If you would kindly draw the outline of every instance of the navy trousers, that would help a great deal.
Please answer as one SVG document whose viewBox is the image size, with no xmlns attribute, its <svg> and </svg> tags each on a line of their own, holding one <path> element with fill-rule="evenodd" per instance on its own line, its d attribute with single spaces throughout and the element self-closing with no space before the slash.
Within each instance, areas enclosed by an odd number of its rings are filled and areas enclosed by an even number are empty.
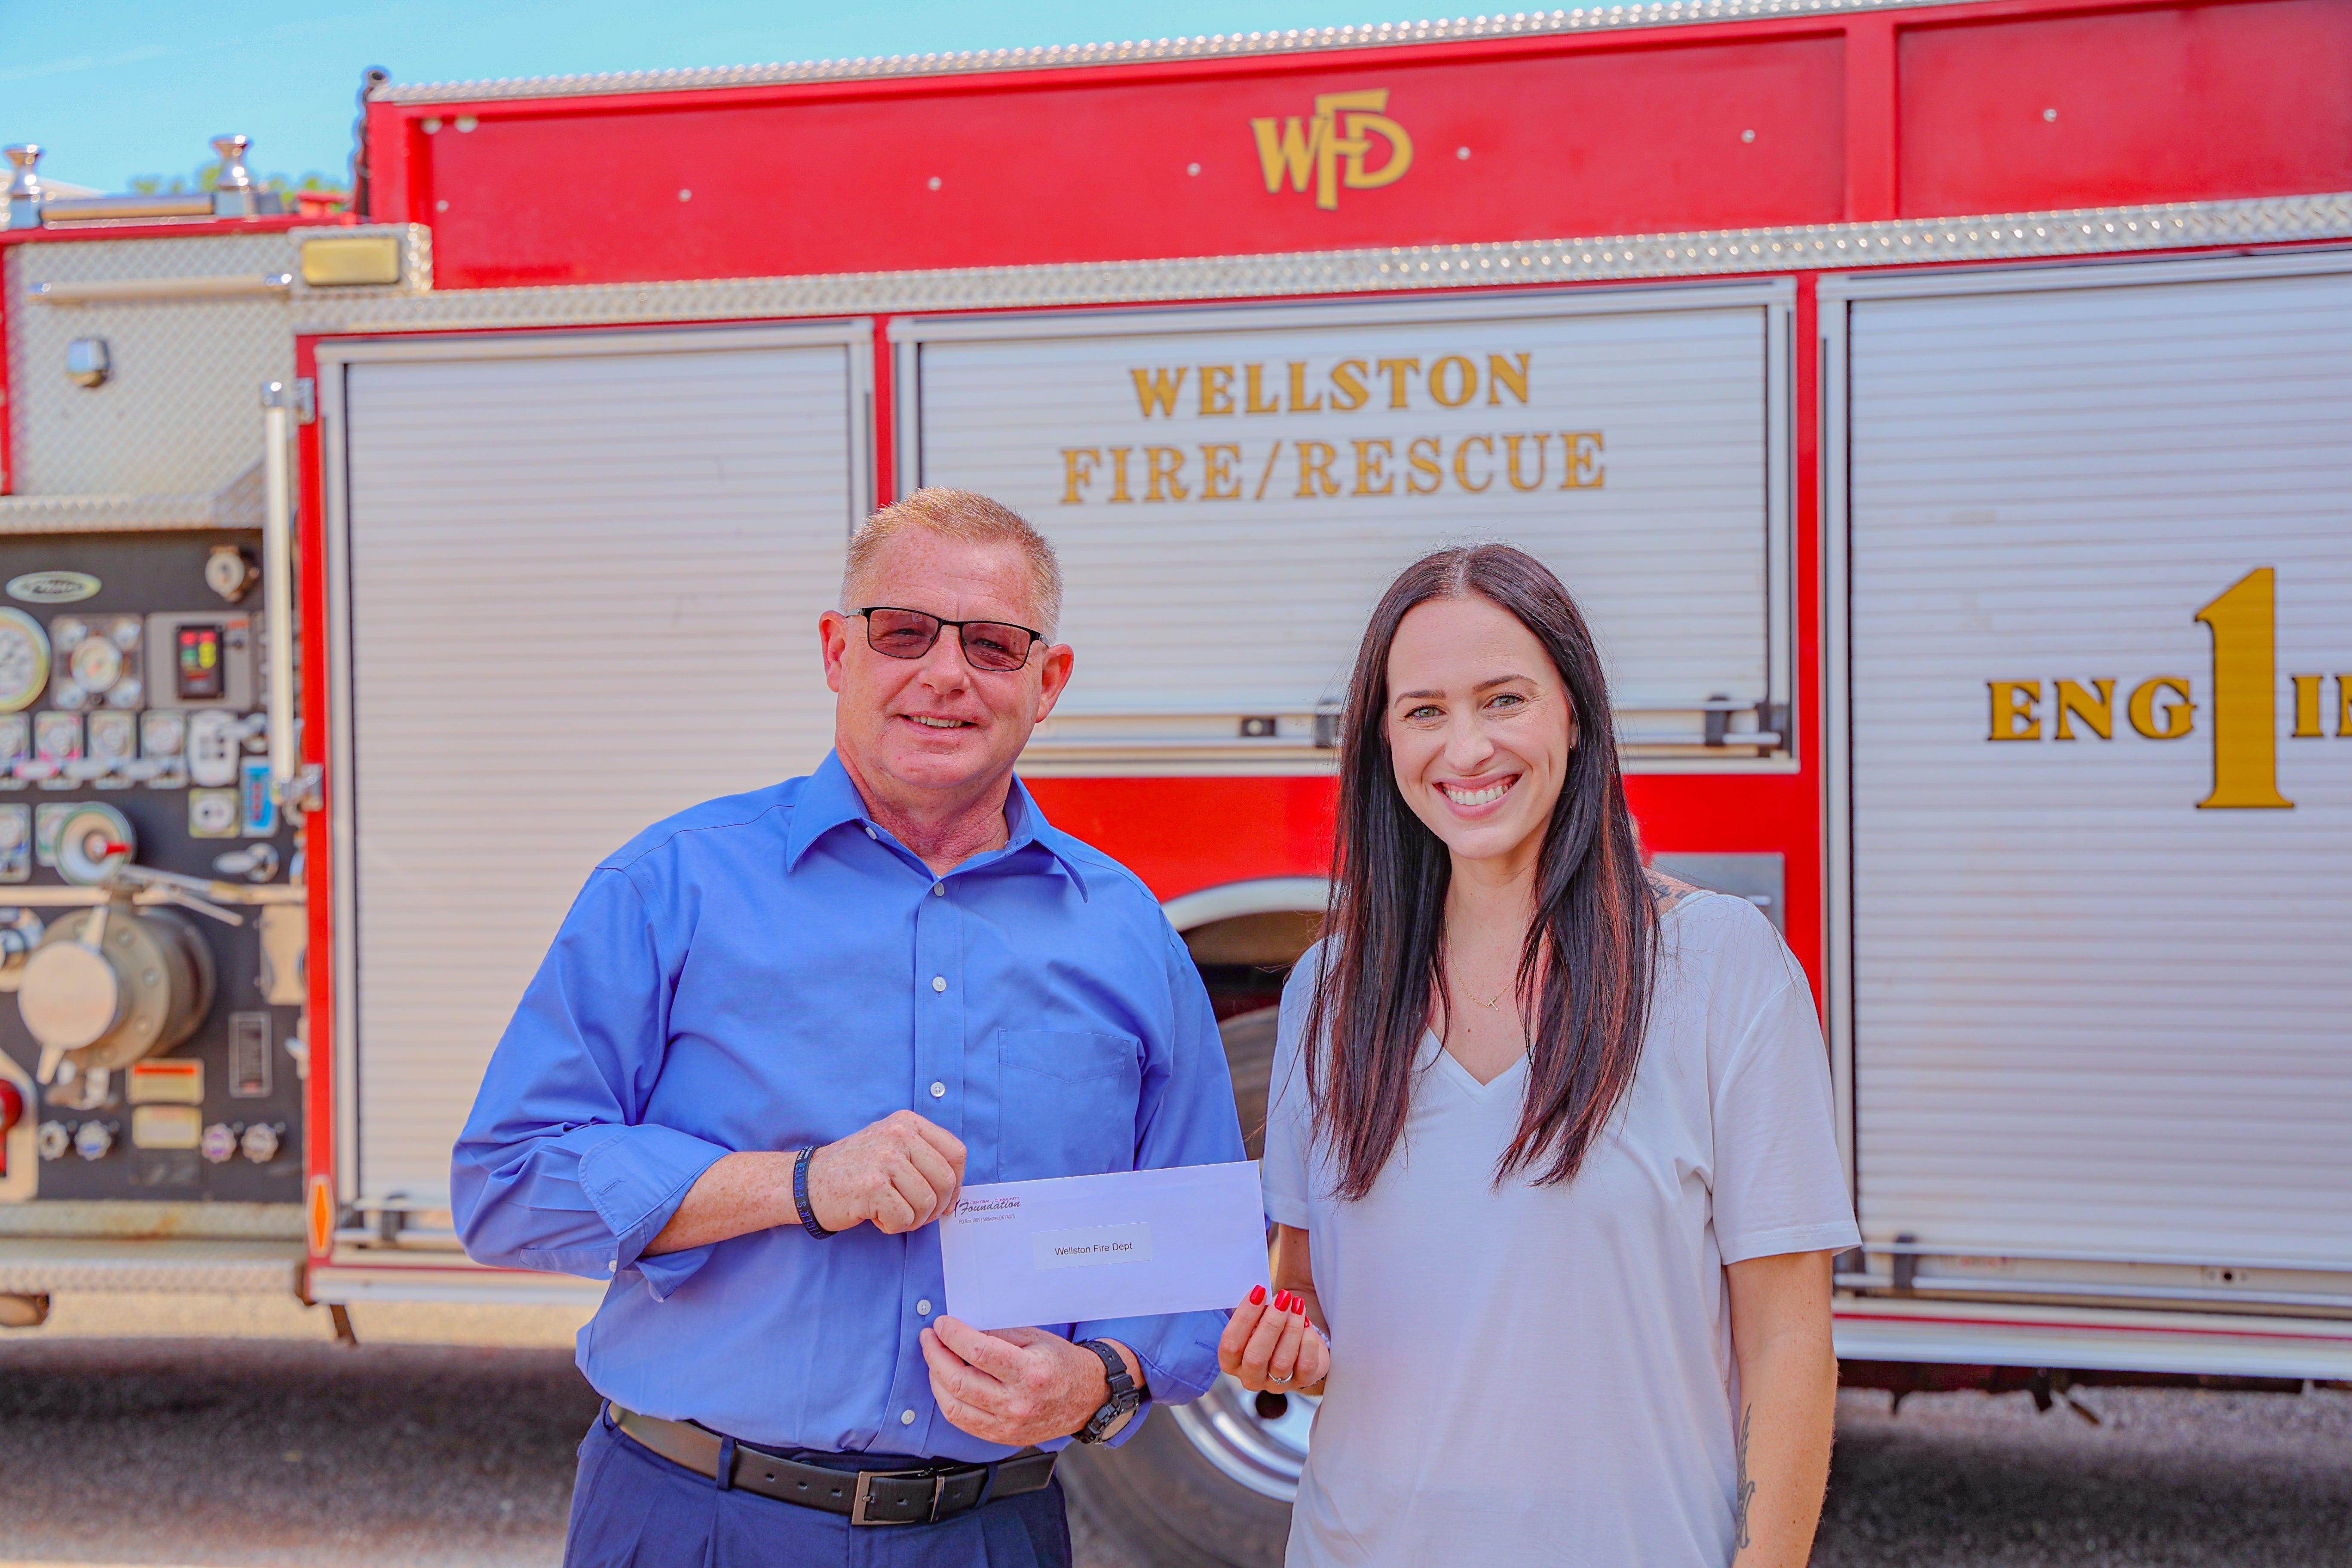
<svg viewBox="0 0 2352 1568">
<path fill-rule="evenodd" d="M 581 1447 L 564 1554 L 565 1568 L 1071 1568 L 1071 1543 L 1060 1480 L 1042 1490 L 1003 1499 L 936 1524 L 856 1527 L 846 1518 L 730 1488 L 656 1456 L 618 1430 L 603 1406 Z M 866 1468 L 912 1468 L 927 1461 L 898 1456 L 864 1456 Z"/>
</svg>

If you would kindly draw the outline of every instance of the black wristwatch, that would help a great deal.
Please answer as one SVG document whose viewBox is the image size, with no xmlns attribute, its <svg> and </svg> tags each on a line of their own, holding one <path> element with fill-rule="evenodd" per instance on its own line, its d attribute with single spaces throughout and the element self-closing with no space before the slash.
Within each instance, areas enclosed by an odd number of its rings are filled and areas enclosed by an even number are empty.
<svg viewBox="0 0 2352 1568">
<path fill-rule="evenodd" d="M 1094 1352 L 1105 1363 L 1109 1397 L 1074 1436 L 1079 1443 L 1095 1444 L 1105 1442 L 1125 1429 L 1149 1393 L 1129 1374 L 1125 1360 L 1117 1347 L 1103 1340 L 1080 1341 L 1080 1347 Z"/>
</svg>

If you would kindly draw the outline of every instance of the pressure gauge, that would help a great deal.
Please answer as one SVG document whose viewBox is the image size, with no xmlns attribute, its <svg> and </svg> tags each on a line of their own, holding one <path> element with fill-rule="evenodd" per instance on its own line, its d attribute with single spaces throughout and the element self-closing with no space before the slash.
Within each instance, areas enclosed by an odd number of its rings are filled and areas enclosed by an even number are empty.
<svg viewBox="0 0 2352 1568">
<path fill-rule="evenodd" d="M 125 616 L 117 618 L 109 628 L 108 635 L 116 645 L 126 652 L 137 647 L 142 636 L 142 622 L 136 617 Z"/>
<path fill-rule="evenodd" d="M 87 623 L 77 617 L 66 616 L 56 619 L 52 624 L 52 633 L 56 649 L 60 654 L 68 653 L 88 636 Z"/>
<path fill-rule="evenodd" d="M 68 667 L 74 679 L 88 692 L 101 693 L 111 688 L 121 675 L 123 661 L 122 649 L 110 638 L 87 638 L 75 647 L 68 658 Z"/>
<path fill-rule="evenodd" d="M 177 710 L 152 710 L 142 715 L 142 751 L 150 757 L 174 757 L 181 754 L 186 736 L 186 722 L 184 714 Z"/>
<path fill-rule="evenodd" d="M 58 826 L 55 865 L 63 879 L 73 886 L 94 887 L 105 883 L 116 868 L 136 858 L 136 838 L 126 818 L 116 808 L 96 802 L 74 806 Z"/>
<path fill-rule="evenodd" d="M 50 662 L 49 638 L 38 623 L 24 612 L 9 607 L 0 607 L 0 711 L 16 712 L 27 707 L 38 698 L 47 682 Z"/>
<path fill-rule="evenodd" d="M 137 719 L 135 714 L 121 710 L 102 710 L 90 715 L 87 725 L 88 749 L 90 757 L 113 763 L 131 759 L 136 752 Z"/>
</svg>

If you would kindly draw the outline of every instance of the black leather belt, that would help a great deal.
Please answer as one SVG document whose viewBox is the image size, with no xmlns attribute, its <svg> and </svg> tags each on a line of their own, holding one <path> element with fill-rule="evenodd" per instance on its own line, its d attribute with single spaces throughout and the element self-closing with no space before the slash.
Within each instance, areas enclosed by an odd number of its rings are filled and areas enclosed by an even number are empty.
<svg viewBox="0 0 2352 1568">
<path fill-rule="evenodd" d="M 913 1469 L 846 1471 L 807 1463 L 734 1442 L 730 1486 L 759 1495 L 847 1517 L 855 1526 L 932 1523 L 970 1510 L 990 1500 L 1040 1490 L 1051 1483 L 1058 1455 L 1031 1450 L 992 1464 L 950 1463 Z M 611 1418 L 624 1434 L 658 1456 L 716 1480 L 728 1442 L 704 1427 L 631 1412 L 614 1403 L 608 1405 Z"/>
</svg>

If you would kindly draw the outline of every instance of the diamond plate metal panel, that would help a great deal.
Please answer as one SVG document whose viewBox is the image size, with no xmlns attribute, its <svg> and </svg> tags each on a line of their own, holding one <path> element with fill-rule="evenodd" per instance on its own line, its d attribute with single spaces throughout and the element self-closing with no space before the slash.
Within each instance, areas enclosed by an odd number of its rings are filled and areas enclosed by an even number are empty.
<svg viewBox="0 0 2352 1568">
<path fill-rule="evenodd" d="M 0 1238 L 0 1292 L 37 1294 L 62 1291 L 163 1291 L 284 1295 L 297 1292 L 304 1254 L 300 1243 Z"/>
<path fill-rule="evenodd" d="M 2000 261 L 2352 237 L 2352 193 L 1888 222 L 1163 260 L 650 283 L 449 290 L 384 300 L 314 297 L 296 305 L 299 331 L 332 332 L 755 319 L 1343 294 L 1716 276 L 1950 261 Z"/>
<path fill-rule="evenodd" d="M 1203 58 L 1272 55 L 1777 18 L 1812 17 L 1909 8 L 1948 0 L 1665 0 L 1662 3 L 1610 5 L 1409 22 L 1200 36 L 1186 37 L 745 66 L 380 86 L 369 95 L 373 101 L 422 104 L 718 89 L 926 75 L 955 75 Z"/>
<path fill-rule="evenodd" d="M 10 247 L 5 283 L 16 305 L 10 313 L 10 379 L 16 498 L 71 497 L 82 511 L 69 521 L 45 526 L 212 526 L 238 507 L 220 493 L 260 462 L 263 423 L 258 398 L 261 384 L 294 374 L 289 295 L 221 299 L 191 298 L 61 305 L 26 300 L 35 284 L 278 274 L 298 271 L 299 241 L 309 232 L 349 234 L 388 230 L 340 228 L 118 239 L 91 238 Z M 104 385 L 85 389 L 67 380 L 63 368 L 67 344 L 84 336 L 106 340 L 113 370 Z M 348 291 L 377 300 L 430 287 L 430 247 L 421 228 L 386 226 L 408 238 L 403 285 Z M 0 504 L 0 529 L 36 525 L 37 510 Z M 297 284 L 292 299 L 332 298 L 331 290 L 303 290 Z"/>
<path fill-rule="evenodd" d="M 263 382 L 292 375 L 293 346 L 283 300 L 262 298 L 142 301 L 64 306 L 26 303 L 12 310 L 11 357 L 16 495 L 209 496 L 260 459 L 262 423 L 257 390 Z M 287 272 L 298 255 L 289 233 L 64 242 L 11 247 L 7 285 L 16 300 L 37 283 Z M 104 385 L 85 389 L 67 380 L 62 365 L 68 342 L 88 336 L 107 342 L 113 372 Z"/>
<path fill-rule="evenodd" d="M 49 1199 L 29 1204 L 0 1204 L 0 1237 L 106 1239 L 140 1242 L 161 1240 L 301 1241 L 304 1234 L 301 1205 L 294 1203 L 150 1201 L 134 1199 Z"/>
<path fill-rule="evenodd" d="M 258 461 L 221 490 L 210 495 L 85 495 L 0 497 L 0 534 L 120 531 L 162 529 L 260 529 L 263 524 L 262 466 Z"/>
</svg>

